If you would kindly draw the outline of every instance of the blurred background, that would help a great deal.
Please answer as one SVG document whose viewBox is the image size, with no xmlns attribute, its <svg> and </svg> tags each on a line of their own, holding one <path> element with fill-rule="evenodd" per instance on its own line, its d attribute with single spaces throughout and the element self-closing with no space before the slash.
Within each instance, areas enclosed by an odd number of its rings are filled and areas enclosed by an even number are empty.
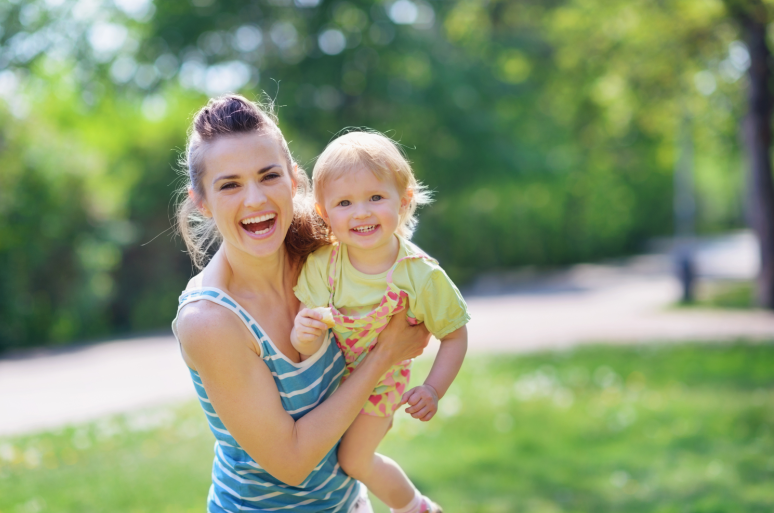
<svg viewBox="0 0 774 513">
<path fill-rule="evenodd" d="M 311 171 L 314 158 L 343 127 L 371 127 L 401 142 L 420 180 L 435 192 L 436 203 L 422 210 L 415 242 L 438 259 L 466 294 L 472 310 L 471 357 L 437 424 L 417 426 L 404 419 L 384 444 L 419 484 L 446 501 L 448 511 L 770 511 L 774 506 L 774 421 L 774 268 L 774 191 L 771 185 L 771 55 L 774 4 L 766 0 L 350 0 L 0 0 L 0 393 L 5 425 L 0 431 L 0 513 L 51 511 L 202 511 L 206 494 L 212 442 L 168 330 L 179 294 L 194 270 L 170 224 L 181 180 L 178 162 L 192 115 L 209 97 L 229 92 L 275 102 L 281 127 L 299 164 Z M 144 368 L 145 399 L 102 384 Z"/>
<path fill-rule="evenodd" d="M 742 33 L 721 2 L 476 2 L 320 2 L 312 0 L 156 2 L 139 0 L 3 1 L 0 63 L 2 196 L 0 342 L 3 348 L 34 346 L 167 327 L 192 266 L 170 228 L 176 189 L 182 184 L 175 171 L 192 115 L 211 96 L 235 90 L 259 100 L 264 91 L 277 102 L 281 125 L 299 162 L 311 168 L 312 160 L 343 126 L 369 126 L 403 143 L 420 179 L 436 192 L 437 202 L 422 212 L 416 242 L 439 259 L 453 278 L 463 285 L 481 272 L 527 265 L 545 267 L 598 260 L 645 250 L 649 239 L 673 234 L 673 174 L 682 150 L 691 147 L 697 231 L 710 233 L 745 227 L 740 122 L 746 110 L 744 74 L 751 61 Z"/>
</svg>

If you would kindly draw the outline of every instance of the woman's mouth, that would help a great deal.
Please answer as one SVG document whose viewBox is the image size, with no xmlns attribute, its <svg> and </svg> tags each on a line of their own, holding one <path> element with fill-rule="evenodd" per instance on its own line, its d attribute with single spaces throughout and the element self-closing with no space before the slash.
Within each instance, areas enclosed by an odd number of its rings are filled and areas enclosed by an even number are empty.
<svg viewBox="0 0 774 513">
<path fill-rule="evenodd" d="M 373 233 L 380 225 L 365 225 L 363 226 L 359 226 L 350 230 L 350 231 L 354 232 L 359 235 L 369 235 Z"/>
<path fill-rule="evenodd" d="M 242 220 L 240 223 L 243 228 L 253 234 L 258 235 L 262 235 L 268 233 L 273 228 L 276 221 L 276 213 L 270 213 L 258 216 L 257 216 Z"/>
</svg>

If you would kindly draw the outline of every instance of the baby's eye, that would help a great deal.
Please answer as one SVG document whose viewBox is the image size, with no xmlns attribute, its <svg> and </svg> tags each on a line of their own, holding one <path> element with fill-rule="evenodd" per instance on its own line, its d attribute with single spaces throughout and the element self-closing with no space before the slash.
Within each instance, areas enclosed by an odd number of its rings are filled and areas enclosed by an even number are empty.
<svg viewBox="0 0 774 513">
<path fill-rule="evenodd" d="M 380 195 L 374 195 L 371 197 L 371 201 L 378 201 L 382 199 L 384 198 Z"/>
<path fill-rule="evenodd" d="M 338 204 L 341 206 L 348 206 L 352 203 L 348 200 L 343 200 Z"/>
</svg>

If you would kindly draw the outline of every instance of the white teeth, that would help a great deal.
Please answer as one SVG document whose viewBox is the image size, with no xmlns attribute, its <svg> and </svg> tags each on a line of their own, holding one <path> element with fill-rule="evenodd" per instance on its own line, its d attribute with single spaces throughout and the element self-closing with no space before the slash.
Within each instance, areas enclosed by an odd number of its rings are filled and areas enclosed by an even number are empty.
<svg viewBox="0 0 774 513">
<path fill-rule="evenodd" d="M 276 213 L 271 213 L 246 219 L 241 221 L 242 224 L 249 224 L 263 222 L 272 219 L 276 217 Z M 260 231 L 255 233 L 261 233 Z"/>
<path fill-rule="evenodd" d="M 363 226 L 354 228 L 355 231 L 363 232 L 363 233 L 371 231 L 374 229 L 375 229 L 376 225 L 372 225 L 368 226 Z"/>
</svg>

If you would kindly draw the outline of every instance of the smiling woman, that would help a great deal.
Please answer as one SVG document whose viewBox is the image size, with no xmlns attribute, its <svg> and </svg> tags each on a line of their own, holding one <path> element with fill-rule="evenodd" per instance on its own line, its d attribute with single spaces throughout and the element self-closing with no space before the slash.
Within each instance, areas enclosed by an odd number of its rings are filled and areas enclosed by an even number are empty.
<svg viewBox="0 0 774 513">
<path fill-rule="evenodd" d="M 223 240 L 222 234 L 217 228 L 218 219 L 213 218 L 205 204 L 197 204 L 196 197 L 205 202 L 207 188 L 215 200 L 233 198 L 235 189 L 244 189 L 246 183 L 238 170 L 254 168 L 255 156 L 268 149 L 271 162 L 255 170 L 265 183 L 272 180 L 286 169 L 292 174 L 293 204 L 289 210 L 295 219 L 284 242 L 291 257 L 299 258 L 325 243 L 324 224 L 314 213 L 309 192 L 309 181 L 306 175 L 294 162 L 287 144 L 272 115 L 243 98 L 232 96 L 211 101 L 198 115 L 191 130 L 186 156 L 180 161 L 182 172 L 188 180 L 181 191 L 185 196 L 178 210 L 178 228 L 185 241 L 192 259 L 197 267 L 202 268 L 210 250 Z M 216 177 L 208 183 L 204 180 L 204 171 L 208 160 L 217 160 L 222 157 L 224 165 Z M 216 107 L 227 110 L 227 114 L 220 113 L 214 117 Z M 248 185 L 248 193 L 256 193 L 255 186 Z M 252 226 L 246 230 L 261 231 Z M 226 100 L 232 104 L 224 109 Z M 245 151 L 232 151 L 244 147 Z"/>
<path fill-rule="evenodd" d="M 328 243 L 321 220 L 313 213 L 307 178 L 294 161 L 273 116 L 240 96 L 226 96 L 212 100 L 196 114 L 183 164 L 189 181 L 178 215 L 178 224 L 195 264 L 203 268 L 182 294 L 173 328 L 213 435 L 217 440 L 208 505 L 210 513 L 285 510 L 317 512 L 370 511 L 364 487 L 341 470 L 337 455 L 337 445 L 382 375 L 394 364 L 421 353 L 430 336 L 425 328 L 410 328 L 404 317 L 390 323 L 379 336 L 379 344 L 344 384 L 339 386 L 345 362 L 330 332 L 316 352 L 304 358 L 291 344 L 289 334 L 300 305 L 293 292 L 301 266 L 310 252 Z M 210 261 L 206 262 L 211 249 L 218 247 Z"/>
</svg>

